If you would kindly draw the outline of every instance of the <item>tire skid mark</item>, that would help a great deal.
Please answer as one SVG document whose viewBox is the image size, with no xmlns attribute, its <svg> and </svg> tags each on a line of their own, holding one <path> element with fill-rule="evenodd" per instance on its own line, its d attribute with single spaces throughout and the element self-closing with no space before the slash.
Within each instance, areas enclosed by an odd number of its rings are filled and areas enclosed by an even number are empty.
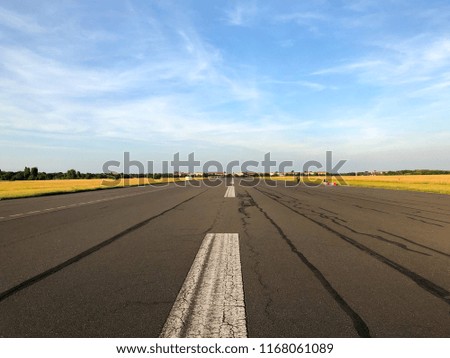
<svg viewBox="0 0 450 358">
<path fill-rule="evenodd" d="M 315 276 L 324 288 L 332 297 L 345 313 L 349 316 L 353 323 L 355 329 L 360 337 L 365 338 L 370 338 L 370 332 L 368 327 L 364 320 L 359 316 L 336 290 L 317 267 L 312 264 L 297 248 L 280 227 L 254 200 L 252 196 L 247 191 L 247 194 L 252 200 L 255 206 L 275 228 L 291 250 Z M 261 190 L 254 188 L 259 191 Z"/>
<path fill-rule="evenodd" d="M 325 208 L 321 207 L 318 208 L 322 210 L 323 210 L 335 215 L 337 215 L 339 214 L 335 212 Z"/>
<path fill-rule="evenodd" d="M 377 209 L 364 207 L 359 205 L 353 204 L 353 206 L 359 209 L 368 210 L 377 212 L 385 214 L 388 214 L 389 216 L 389 213 Z"/>
<path fill-rule="evenodd" d="M 445 256 L 449 258 L 450 258 L 450 254 L 437 250 L 425 245 L 423 245 L 414 241 L 390 232 L 384 230 L 378 229 L 378 231 L 392 236 L 411 243 L 418 246 L 422 247 L 426 249 Z"/>
<path fill-rule="evenodd" d="M 406 245 L 392 240 L 390 240 L 382 236 L 368 233 L 361 232 L 354 229 L 349 226 L 343 224 L 339 222 L 332 218 L 323 217 L 323 218 L 330 219 L 333 223 L 346 229 L 355 234 L 360 235 L 366 236 L 395 246 L 404 250 L 422 255 L 427 256 L 431 256 L 431 255 L 423 252 L 411 249 Z"/>
<path fill-rule="evenodd" d="M 430 222 L 420 219 L 415 218 L 407 215 L 406 217 L 411 220 L 420 222 L 425 224 L 430 225 L 441 227 L 443 228 L 444 226 L 440 224 Z"/>
<path fill-rule="evenodd" d="M 426 212 L 434 214 L 445 215 L 442 211 L 450 211 L 447 209 L 441 209 L 441 211 L 435 211 L 421 208 L 415 207 L 404 205 L 398 202 L 392 200 L 388 200 L 380 201 L 351 195 L 339 193 L 332 194 L 336 197 L 344 198 L 348 199 L 361 200 L 374 203 L 383 205 L 387 205 L 405 208 L 406 209 L 419 210 L 419 212 Z M 325 196 L 322 191 L 317 190 L 314 195 L 319 195 L 324 198 Z M 302 191 L 302 193 L 307 193 L 306 191 Z M 413 202 L 409 205 L 415 205 Z M 370 189 L 369 187 L 364 189 Z M 332 201 L 337 201 L 336 199 Z M 309 192 L 308 194 L 312 195 Z M 432 207 L 433 209 L 436 207 Z"/>
<path fill-rule="evenodd" d="M 426 256 L 432 256 L 428 254 L 420 251 L 411 249 L 407 246 L 405 244 L 399 243 L 395 241 L 387 239 L 381 236 L 368 233 L 361 232 L 354 229 L 347 225 L 343 224 L 348 222 L 342 219 L 337 216 L 330 216 L 312 209 L 308 209 L 313 213 L 318 215 L 322 218 L 327 220 L 331 220 L 335 224 L 344 228 L 356 234 L 361 235 L 367 236 L 374 239 L 396 246 L 407 251 Z M 298 205 L 298 204 L 294 202 L 288 201 L 294 208 L 302 209 L 302 205 Z M 292 198 L 295 200 L 295 198 L 291 197 Z M 267 194 L 270 195 L 272 194 Z"/>
<path fill-rule="evenodd" d="M 29 287 L 38 282 L 52 275 L 77 262 L 100 250 L 127 235 L 139 229 L 158 217 L 162 216 L 168 212 L 173 210 L 195 198 L 207 191 L 207 189 L 181 202 L 170 208 L 165 210 L 160 213 L 142 221 L 128 228 L 108 239 L 96 245 L 61 263 L 24 281 L 17 285 L 1 293 L 0 294 L 0 302 L 24 289 Z"/>
<path fill-rule="evenodd" d="M 266 192 L 257 188 L 253 188 L 267 197 L 284 206 L 292 211 L 332 233 L 341 239 L 381 262 L 394 269 L 413 281 L 421 288 L 450 305 L 450 292 L 444 288 L 436 284 L 422 276 L 393 261 L 355 240 L 337 231 L 323 223 L 304 214 L 291 207 L 279 200 L 272 198 L 269 193 Z"/>
<path fill-rule="evenodd" d="M 420 218 L 429 220 L 439 222 L 439 223 L 450 224 L 450 222 L 448 221 L 441 220 L 433 218 L 431 218 L 415 214 L 409 213 L 407 213 L 403 212 L 402 214 L 418 217 Z"/>
<path fill-rule="evenodd" d="M 368 233 L 361 232 L 354 229 L 337 221 L 341 221 L 347 223 L 347 221 L 343 220 L 338 217 L 332 217 L 328 215 L 324 214 L 312 209 L 308 209 L 312 212 L 319 215 L 322 218 L 330 220 L 335 224 L 344 228 L 356 234 L 361 235 L 367 236 L 375 239 L 398 247 L 407 251 L 427 256 L 432 256 L 428 254 L 420 251 L 419 251 L 408 248 L 406 245 L 393 241 L 381 236 Z M 419 244 L 413 241 L 399 237 L 399 238 L 426 249 L 440 253 L 445 255 L 447 254 L 435 250 L 427 246 Z M 294 208 L 302 209 L 301 205 L 298 205 L 296 202 L 288 201 Z M 284 195 L 297 201 L 299 201 L 294 196 Z M 379 230 L 377 231 L 383 232 L 383 230 Z M 280 198 L 279 195 L 275 197 Z M 271 193 L 267 195 L 272 195 Z"/>
</svg>

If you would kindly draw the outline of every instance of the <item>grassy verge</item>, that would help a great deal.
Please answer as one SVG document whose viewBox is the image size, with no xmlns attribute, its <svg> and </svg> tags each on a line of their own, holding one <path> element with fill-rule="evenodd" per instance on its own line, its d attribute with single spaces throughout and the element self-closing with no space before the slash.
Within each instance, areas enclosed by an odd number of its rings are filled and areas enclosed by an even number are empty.
<svg viewBox="0 0 450 358">
<path fill-rule="evenodd" d="M 404 176 L 379 176 L 357 177 L 343 177 L 347 184 L 351 186 L 366 187 L 379 188 L 397 190 L 404 190 L 425 192 L 445 194 L 450 195 L 450 175 L 406 175 Z"/>
<path fill-rule="evenodd" d="M 131 179 L 124 179 L 116 181 L 109 179 L 83 179 L 63 180 L 21 181 L 0 181 L 0 199 L 4 200 L 9 199 L 59 194 L 70 193 L 85 191 L 99 190 L 115 188 L 120 188 L 132 186 L 156 184 L 161 184 L 175 181 L 176 180 L 172 178 L 156 180 L 144 178 L 144 179 L 133 178 Z M 178 181 L 184 181 L 184 179 L 175 179 Z"/>
<path fill-rule="evenodd" d="M 401 175 L 397 176 L 342 176 L 348 186 L 378 188 L 396 190 L 403 190 L 424 192 L 445 194 L 450 195 L 450 175 Z M 325 177 L 302 177 L 301 180 L 307 183 L 313 183 L 318 180 L 323 180 Z M 274 177 L 270 179 L 278 180 L 293 181 L 297 179 L 294 177 Z M 337 182 L 336 178 L 333 178 L 333 182 Z"/>
<path fill-rule="evenodd" d="M 114 183 L 110 180 L 106 180 L 106 185 L 103 179 L 48 180 L 38 181 L 0 181 L 0 199 L 9 199 L 38 196 L 49 195 L 115 188 L 121 188 L 131 186 L 155 184 L 161 184 L 175 181 L 173 178 L 156 180 L 152 179 L 142 179 L 135 178 L 126 180 L 123 179 Z M 435 193 L 445 194 L 450 195 L 450 175 L 405 175 L 403 176 L 348 176 L 342 177 L 349 186 L 377 188 L 396 190 L 404 190 Z M 324 177 L 302 177 L 301 180 L 307 183 L 315 183 L 323 181 Z M 296 177 L 289 177 L 272 177 L 271 180 L 291 181 L 295 181 Z M 186 179 L 182 178 L 176 181 L 182 181 Z M 333 177 L 334 182 L 338 181 Z"/>
</svg>

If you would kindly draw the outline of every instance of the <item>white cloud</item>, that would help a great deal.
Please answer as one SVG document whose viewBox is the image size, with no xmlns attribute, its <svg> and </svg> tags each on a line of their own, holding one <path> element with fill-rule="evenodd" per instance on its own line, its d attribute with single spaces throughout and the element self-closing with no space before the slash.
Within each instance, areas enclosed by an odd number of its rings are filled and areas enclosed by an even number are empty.
<svg viewBox="0 0 450 358">
<path fill-rule="evenodd" d="M 278 15 L 274 17 L 275 22 L 279 22 L 284 23 L 292 22 L 306 29 L 310 32 L 316 34 L 320 34 L 320 26 L 327 21 L 331 21 L 325 13 L 319 12 L 303 11 L 305 12 L 297 12 L 286 14 Z"/>
<path fill-rule="evenodd" d="M 318 20 L 322 21 L 327 20 L 328 17 L 325 14 L 316 12 L 298 12 L 294 13 L 281 15 L 279 15 L 275 18 L 279 21 L 285 22 L 289 22 L 292 21 L 297 23 L 298 24 L 308 24 L 312 21 L 316 21 Z"/>
<path fill-rule="evenodd" d="M 155 7 L 130 8 L 129 13 L 108 15 L 121 20 L 112 26 L 109 21 L 94 23 L 95 18 L 82 11 L 69 16 L 69 21 L 46 22 L 46 13 L 31 17 L 0 9 L 0 25 L 13 29 L 18 38 L 0 37 L 0 129 L 9 139 L 30 133 L 43 144 L 48 137 L 77 139 L 89 148 L 91 143 L 121 142 L 127 145 L 145 148 L 155 142 L 166 148 L 204 146 L 206 153 L 220 154 L 232 144 L 235 151 L 243 152 L 276 150 L 280 152 L 321 153 L 326 149 L 368 152 L 382 146 L 394 153 L 397 148 L 405 149 L 428 128 L 432 128 L 423 141 L 429 140 L 435 132 L 446 128 L 443 121 L 447 120 L 450 91 L 450 40 L 449 36 L 426 33 L 409 38 L 380 33 L 358 37 L 361 46 L 346 43 L 338 51 L 330 41 L 354 40 L 353 32 L 341 33 L 330 39 L 328 30 L 335 27 L 347 30 L 343 17 L 349 14 L 348 8 L 335 18 L 330 4 L 323 3 L 311 11 L 291 11 L 279 16 L 257 7 L 255 2 L 246 3 L 238 2 L 227 12 L 226 23 L 236 26 L 251 26 L 264 15 L 270 27 L 253 34 L 255 56 L 247 62 L 245 56 L 232 59 L 229 53 L 239 50 L 220 40 L 227 30 L 234 35 L 236 30 L 223 25 L 213 34 L 199 32 L 180 6 L 167 5 L 162 1 Z M 313 40 L 293 29 L 292 23 L 310 30 L 316 28 L 323 36 Z M 364 12 L 370 4 L 359 1 L 351 11 L 362 11 L 352 27 L 367 22 Z M 269 56 L 269 43 L 290 58 Z M 375 16 L 372 24 L 384 23 Z M 201 22 L 201 30 L 210 29 Z"/>
<path fill-rule="evenodd" d="M 296 86 L 305 87 L 315 91 L 321 91 L 330 88 L 334 88 L 320 83 L 309 81 L 300 80 L 286 81 L 281 80 L 267 79 L 269 80 L 261 81 L 262 84 L 274 84 L 292 86 Z"/>
<path fill-rule="evenodd" d="M 17 31 L 24 32 L 32 34 L 40 33 L 44 33 L 46 32 L 45 28 L 41 26 L 32 18 L 28 16 L 18 14 L 14 12 L 8 10 L 0 6 L 0 25 L 8 27 Z"/>
<path fill-rule="evenodd" d="M 431 46 L 426 48 L 424 52 L 424 61 L 426 61 L 434 66 L 444 65 L 442 66 L 449 65 L 450 55 L 450 38 L 444 38 L 438 40 L 431 44 Z"/>
<path fill-rule="evenodd" d="M 237 121 L 226 114 L 214 113 L 214 107 L 230 103 L 253 103 L 261 100 L 261 92 L 253 79 L 237 69 L 230 69 L 223 62 L 219 51 L 199 37 L 195 30 L 188 26 L 162 34 L 164 26 L 153 20 L 151 28 L 158 28 L 161 34 L 158 40 L 143 44 L 136 41 L 135 51 L 152 54 L 135 61 L 136 66 L 118 66 L 113 63 L 103 67 L 85 65 L 81 62 L 62 59 L 50 52 L 43 52 L 33 46 L 1 45 L 0 58 L 3 66 L 0 70 L 0 128 L 11 131 L 31 131 L 37 135 L 41 134 L 77 135 L 81 138 L 118 138 L 144 141 L 151 137 L 157 137 L 167 141 L 187 140 L 223 143 L 232 136 L 240 137 L 246 134 L 282 130 L 270 123 L 259 127 Z M 88 37 L 94 41 L 104 41 L 104 35 L 99 38 L 95 34 Z M 72 23 L 68 28 L 60 30 L 69 35 L 74 27 Z M 62 49 L 69 45 L 61 41 Z M 76 42 L 69 46 L 78 46 Z M 132 43 L 126 46 L 134 47 Z"/>
<path fill-rule="evenodd" d="M 126 47 L 143 54 L 138 58 L 132 57 L 134 62 L 125 67 L 112 62 L 105 66 L 87 66 L 76 59 L 69 61 L 54 55 L 52 51 L 40 51 L 45 45 L 37 47 L 29 45 L 15 46 L 3 44 L 0 50 L 0 59 L 3 65 L 0 78 L 1 98 L 16 107 L 23 115 L 27 110 L 35 115 L 37 107 L 57 112 L 59 107 L 72 108 L 75 113 L 65 112 L 67 120 L 77 121 L 77 108 L 84 106 L 89 107 L 87 103 L 95 98 L 102 105 L 108 106 L 120 96 L 120 101 L 127 102 L 128 93 L 136 93 L 132 96 L 149 99 L 149 93 L 169 93 L 182 98 L 189 97 L 199 112 L 204 107 L 235 101 L 242 102 L 259 100 L 261 94 L 254 81 L 235 69 L 231 70 L 223 62 L 220 52 L 215 48 L 200 38 L 194 29 L 187 24 L 181 28 L 173 27 L 170 31 L 156 19 L 152 19 L 151 27 L 158 36 L 156 40 L 153 36 L 150 42 L 142 42 L 140 37 L 135 42 L 127 43 Z M 78 45 L 76 36 L 72 38 L 75 43 L 68 43 L 64 40 L 77 29 L 72 22 L 65 28 L 59 30 L 67 36 L 58 43 L 62 52 L 67 47 L 74 48 Z M 85 35 L 93 41 L 102 41 L 109 38 L 108 33 L 99 37 L 98 30 L 84 29 Z M 64 128 L 63 123 L 60 127 L 54 125 L 55 131 Z M 174 108 L 178 108 L 177 101 L 173 101 Z M 36 126 L 36 129 L 50 127 Z M 67 126 L 68 130 L 72 130 L 72 126 Z M 30 121 L 30 128 L 35 125 Z M 8 120 L 3 117 L 0 122 Z M 164 118 L 170 122 L 171 117 Z M 133 21 L 140 22 L 134 17 Z"/>
<path fill-rule="evenodd" d="M 363 61 L 352 62 L 345 64 L 323 69 L 318 70 L 311 73 L 313 75 L 341 74 L 348 74 L 359 73 L 362 71 L 368 70 L 382 66 L 386 63 L 380 60 L 361 60 Z"/>
<path fill-rule="evenodd" d="M 49 96 L 86 96 L 116 91 L 127 87 L 133 79 L 130 73 L 104 69 L 88 69 L 64 64 L 51 58 L 47 58 L 25 48 L 7 47 L 4 46 L 0 48 L 2 54 L 0 56 L 4 67 L 3 74 L 0 84 L 4 92 L 12 95 Z"/>
<path fill-rule="evenodd" d="M 379 1 L 369 0 L 346 0 L 344 7 L 346 8 L 356 12 L 364 12 L 371 8 L 375 7 L 375 6 L 379 5 Z"/>
<path fill-rule="evenodd" d="M 246 3 L 238 2 L 233 8 L 225 12 L 226 16 L 226 21 L 229 25 L 238 26 L 246 26 L 250 25 L 252 21 L 258 12 L 258 8 L 255 2 Z"/>
<path fill-rule="evenodd" d="M 373 55 L 335 66 L 314 71 L 310 74 L 323 76 L 328 75 L 343 75 L 354 76 L 360 84 L 367 84 L 371 86 L 378 86 L 387 89 L 391 87 L 408 86 L 410 90 L 414 91 L 424 88 L 438 88 L 447 81 L 442 81 L 442 71 L 450 71 L 450 38 L 431 38 L 424 35 L 420 35 L 413 38 L 401 41 L 386 40 L 373 43 Z"/>
</svg>

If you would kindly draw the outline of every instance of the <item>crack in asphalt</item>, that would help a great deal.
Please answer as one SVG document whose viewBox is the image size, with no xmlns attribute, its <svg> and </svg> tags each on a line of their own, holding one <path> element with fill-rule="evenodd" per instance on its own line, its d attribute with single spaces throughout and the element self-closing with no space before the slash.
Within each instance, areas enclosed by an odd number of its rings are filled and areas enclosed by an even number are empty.
<svg viewBox="0 0 450 358">
<path fill-rule="evenodd" d="M 339 214 L 335 212 L 325 208 L 319 207 L 319 209 L 326 211 L 333 214 L 337 215 Z"/>
<path fill-rule="evenodd" d="M 414 216 L 419 217 L 423 219 L 426 219 L 442 223 L 446 224 L 450 224 L 450 222 L 448 221 L 441 220 L 433 218 L 431 218 L 415 214 L 411 213 L 408 213 L 402 212 L 402 214 Z"/>
<path fill-rule="evenodd" d="M 367 338 L 371 338 L 368 326 L 360 316 L 350 306 L 325 277 L 320 270 L 309 261 L 303 253 L 301 253 L 276 222 L 256 203 L 251 195 L 247 191 L 247 195 L 251 198 L 254 205 L 277 230 L 281 238 L 285 241 L 292 251 L 315 276 L 324 288 L 341 308 L 350 318 L 357 333 L 360 337 Z"/>
<path fill-rule="evenodd" d="M 330 216 L 312 209 L 306 209 L 320 216 L 321 218 L 330 220 L 337 225 L 342 227 L 356 234 L 370 237 L 393 245 L 408 251 L 412 252 L 426 256 L 433 256 L 426 253 L 419 251 L 411 249 L 404 244 L 399 243 L 395 241 L 390 240 L 382 236 L 358 231 L 348 226 L 338 222 L 336 220 L 343 222 L 348 223 L 347 221 L 342 219 L 337 216 Z M 392 235 L 416 245 L 426 249 L 432 251 L 442 254 L 446 256 L 450 256 L 440 251 L 431 248 L 425 245 L 420 244 L 402 237 L 391 234 Z M 296 198 L 291 196 L 285 195 L 295 200 L 295 202 L 288 200 L 287 202 L 293 206 L 299 209 L 303 209 L 302 204 L 298 202 Z M 326 209 L 320 207 L 318 208 L 332 213 L 338 216 L 338 214 Z M 267 195 L 272 195 L 279 199 L 283 198 L 279 196 L 271 193 Z M 383 230 L 379 230 L 377 231 L 383 232 Z M 384 233 L 390 234 L 388 231 Z"/>
<path fill-rule="evenodd" d="M 355 234 L 361 235 L 373 238 L 380 241 L 388 243 L 388 244 L 396 246 L 404 250 L 422 255 L 427 256 L 432 256 L 428 254 L 423 252 L 411 249 L 406 245 L 404 244 L 399 243 L 395 241 L 387 239 L 382 236 L 358 231 L 348 226 L 338 222 L 335 219 L 319 213 L 312 210 L 312 212 L 319 214 L 321 218 L 328 219 L 330 220 L 337 225 L 342 227 L 350 231 Z"/>
<path fill-rule="evenodd" d="M 361 209 L 373 211 L 385 214 L 389 214 L 388 212 L 382 211 L 377 209 L 364 207 L 359 205 L 354 204 L 353 206 L 359 209 Z"/>
<path fill-rule="evenodd" d="M 430 225 L 441 227 L 445 227 L 443 225 L 435 223 L 428 222 L 424 220 L 415 218 L 410 216 L 406 216 L 408 219 L 424 223 Z"/>
<path fill-rule="evenodd" d="M 247 337 L 247 332 L 245 325 L 245 306 L 242 294 L 243 289 L 239 256 L 239 243 L 238 234 L 209 234 L 205 238 L 179 292 L 175 302 L 160 334 L 160 338 L 191 337 Z"/>
<path fill-rule="evenodd" d="M 323 223 L 315 219 L 310 217 L 304 213 L 302 213 L 283 202 L 274 198 L 268 193 L 257 188 L 253 188 L 267 197 L 286 207 L 290 210 L 330 232 L 336 236 L 367 254 L 397 271 L 413 281 L 421 288 L 450 305 L 450 292 L 444 288 L 440 286 L 420 275 L 393 261 L 366 246 L 355 240 L 343 234 Z M 288 195 L 284 196 L 292 198 L 297 201 L 297 199 Z"/>
<path fill-rule="evenodd" d="M 437 250 L 425 245 L 423 245 L 412 240 L 406 238 L 402 236 L 389 232 L 384 230 L 378 229 L 378 231 L 398 238 L 405 241 L 409 242 L 413 244 L 424 248 L 428 250 L 432 251 L 450 258 L 450 254 Z"/>
<path fill-rule="evenodd" d="M 437 207 L 432 208 L 437 209 L 441 211 L 435 211 L 427 209 L 422 209 L 418 210 L 417 207 L 413 207 L 402 204 L 393 200 L 386 200 L 380 201 L 372 199 L 364 198 L 346 194 L 338 193 L 333 193 L 334 197 L 339 197 L 349 199 L 361 200 L 378 204 L 385 205 L 395 206 L 407 209 L 417 210 L 417 212 L 425 212 L 442 215 L 442 211 L 448 211 L 448 209 L 444 209 Z M 324 197 L 323 192 L 317 191 L 313 194 L 318 196 Z M 302 191 L 302 194 L 312 195 L 312 193 L 308 193 L 307 191 Z M 338 201 L 334 199 L 327 197 L 327 200 Z M 414 203 L 410 205 L 415 205 Z"/>
<path fill-rule="evenodd" d="M 260 261 L 259 257 L 260 255 L 256 249 L 249 240 L 244 240 L 244 242 L 253 257 L 253 262 L 251 268 L 264 292 L 266 292 L 266 303 L 264 307 L 264 313 L 268 320 L 273 324 L 275 323 L 275 319 L 272 316 L 270 312 L 270 307 L 273 303 L 272 292 L 267 284 L 263 280 L 263 278 L 259 268 L 260 266 Z M 253 199 L 249 196 L 247 191 L 247 195 L 238 194 L 240 206 L 238 210 L 242 214 L 241 221 L 243 225 L 243 231 L 245 235 L 249 238 L 251 237 L 248 232 L 247 223 L 246 219 L 250 219 L 250 215 L 246 212 L 246 208 L 250 207 L 255 206 Z"/>
</svg>

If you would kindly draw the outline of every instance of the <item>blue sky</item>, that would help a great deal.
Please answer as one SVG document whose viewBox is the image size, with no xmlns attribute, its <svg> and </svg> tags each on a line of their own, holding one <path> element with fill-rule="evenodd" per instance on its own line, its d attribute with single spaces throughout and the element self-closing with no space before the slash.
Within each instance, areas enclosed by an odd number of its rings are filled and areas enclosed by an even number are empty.
<svg viewBox="0 0 450 358">
<path fill-rule="evenodd" d="M 132 160 L 170 160 L 176 151 L 184 159 L 192 151 L 200 161 L 262 160 L 265 153 L 270 152 L 275 160 L 293 160 L 299 170 L 306 160 L 325 161 L 325 150 L 331 150 L 335 159 L 347 159 L 342 171 L 428 168 L 450 169 L 450 7 L 449 1 L 371 0 L 337 1 L 192 1 L 1 1 L 0 7 L 0 169 L 19 170 L 25 166 L 37 166 L 46 172 L 72 169 L 99 172 L 106 160 L 122 160 L 124 151 L 130 152 Z"/>
</svg>

